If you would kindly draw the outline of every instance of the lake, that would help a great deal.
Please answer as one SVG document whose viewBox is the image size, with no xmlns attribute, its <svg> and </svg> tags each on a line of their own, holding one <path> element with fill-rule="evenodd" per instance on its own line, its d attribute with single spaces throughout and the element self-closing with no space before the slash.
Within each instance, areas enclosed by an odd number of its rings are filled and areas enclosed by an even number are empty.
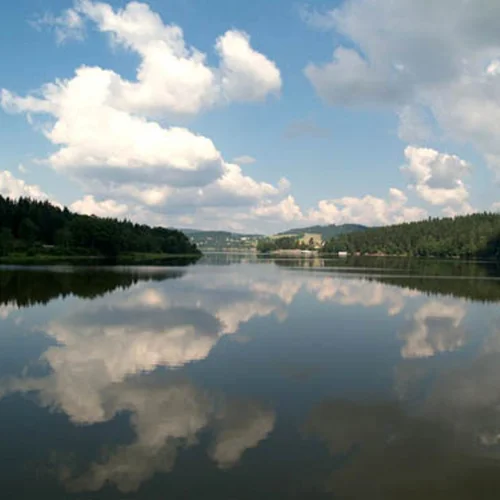
<svg viewBox="0 0 500 500">
<path fill-rule="evenodd" d="M 209 499 L 226 500 L 275 499 L 498 499 L 500 490 L 500 274 L 496 266 L 455 262 L 388 260 L 268 260 L 251 257 L 212 256 L 186 267 L 0 268 L 0 486 L 3 499 Z"/>
</svg>

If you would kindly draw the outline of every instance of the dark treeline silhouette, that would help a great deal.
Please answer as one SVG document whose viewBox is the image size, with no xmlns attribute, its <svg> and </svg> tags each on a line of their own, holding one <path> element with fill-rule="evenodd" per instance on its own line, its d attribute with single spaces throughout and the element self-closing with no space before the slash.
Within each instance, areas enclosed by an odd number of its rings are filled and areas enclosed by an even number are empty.
<svg viewBox="0 0 500 500">
<path fill-rule="evenodd" d="M 110 257 L 128 253 L 148 253 L 184 255 L 195 255 L 200 253 L 197 247 L 181 232 L 176 230 L 137 224 L 124 220 L 120 221 L 115 219 L 81 215 L 70 212 L 67 208 L 61 209 L 45 201 L 38 201 L 25 198 L 14 200 L 0 196 L 0 257 L 15 253 L 67 255 L 98 255 Z"/>
<path fill-rule="evenodd" d="M 134 271 L 129 270 L 118 271 L 102 269 L 97 271 L 90 268 L 80 268 L 68 271 L 16 269 L 3 269 L 0 273 L 0 305 L 14 305 L 18 307 L 27 307 L 39 304 L 45 304 L 57 298 L 73 295 L 78 297 L 91 299 L 103 295 L 119 288 L 126 289 L 141 281 L 161 281 L 171 278 L 180 278 L 183 274 L 182 270 L 164 269 L 157 271 L 138 270 Z"/>
<path fill-rule="evenodd" d="M 334 238 L 327 243 L 324 248 L 325 253 L 335 253 L 341 251 L 347 251 L 348 253 L 398 255 L 428 257 L 492 258 L 500 259 L 500 215 L 486 212 L 452 218 L 431 218 L 427 220 L 384 227 L 367 229 L 367 231 L 344 234 Z"/>
</svg>

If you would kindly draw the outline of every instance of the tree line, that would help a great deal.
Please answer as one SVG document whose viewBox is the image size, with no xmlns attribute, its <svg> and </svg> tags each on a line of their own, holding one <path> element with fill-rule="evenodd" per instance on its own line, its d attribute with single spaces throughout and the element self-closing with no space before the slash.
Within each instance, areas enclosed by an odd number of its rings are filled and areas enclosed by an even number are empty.
<svg viewBox="0 0 500 500">
<path fill-rule="evenodd" d="M 65 255 L 93 255 L 111 257 L 129 253 L 149 253 L 183 255 L 199 255 L 200 251 L 194 243 L 183 233 L 177 230 L 155 227 L 133 223 L 127 220 L 121 220 L 76 214 L 65 208 L 60 208 L 47 201 L 39 201 L 26 198 L 15 200 L 0 196 L 0 256 L 7 256 L 17 253 L 24 253 L 28 255 L 48 254 Z"/>
<path fill-rule="evenodd" d="M 266 238 L 260 239 L 257 243 L 257 251 L 264 253 L 272 252 L 279 250 L 314 250 L 315 248 L 314 240 L 311 238 L 307 244 L 299 239 L 295 236 L 285 236 L 278 238 Z"/>
<path fill-rule="evenodd" d="M 324 253 L 336 253 L 344 250 L 350 254 L 369 255 L 390 255 L 428 257 L 487 258 L 500 258 L 500 214 L 485 212 L 451 218 L 432 218 L 422 221 L 368 229 L 364 231 L 340 235 L 330 240 L 324 247 Z"/>
</svg>

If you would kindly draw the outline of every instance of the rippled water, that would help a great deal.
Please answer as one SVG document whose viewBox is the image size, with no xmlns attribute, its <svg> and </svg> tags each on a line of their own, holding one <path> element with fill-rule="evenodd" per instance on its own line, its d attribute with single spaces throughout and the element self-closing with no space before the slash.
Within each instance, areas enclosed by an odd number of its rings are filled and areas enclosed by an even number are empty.
<svg viewBox="0 0 500 500">
<path fill-rule="evenodd" d="M 391 262 L 371 264 L 307 261 L 228 262 L 223 259 L 184 268 L 0 269 L 0 486 L 3 498 L 41 499 L 270 499 L 377 498 L 417 499 L 499 498 L 500 485 L 500 284 L 495 267 Z"/>
</svg>

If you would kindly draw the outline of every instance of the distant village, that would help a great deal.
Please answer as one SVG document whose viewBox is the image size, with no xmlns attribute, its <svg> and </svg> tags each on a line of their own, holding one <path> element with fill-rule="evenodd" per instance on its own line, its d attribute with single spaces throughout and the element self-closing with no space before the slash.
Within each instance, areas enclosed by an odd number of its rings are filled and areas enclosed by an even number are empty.
<svg viewBox="0 0 500 500">
<path fill-rule="evenodd" d="M 324 246 L 326 242 L 320 233 L 296 233 L 276 234 L 271 236 L 255 235 L 244 235 L 226 232 L 198 232 L 190 235 L 190 239 L 203 251 L 234 252 L 259 252 L 259 246 L 265 241 L 269 242 L 287 241 L 292 243 L 292 248 L 281 248 L 273 249 L 271 253 L 279 255 L 301 255 L 299 254 L 314 255 L 319 253 Z"/>
</svg>

